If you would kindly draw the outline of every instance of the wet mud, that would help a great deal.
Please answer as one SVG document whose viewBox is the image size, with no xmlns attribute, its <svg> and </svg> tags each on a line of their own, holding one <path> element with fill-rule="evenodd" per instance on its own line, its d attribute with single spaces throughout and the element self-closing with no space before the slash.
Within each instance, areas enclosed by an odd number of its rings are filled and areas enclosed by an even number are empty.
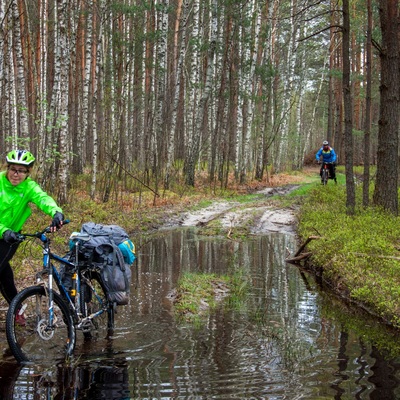
<svg viewBox="0 0 400 400">
<path fill-rule="evenodd" d="M 211 223 L 218 224 L 223 228 L 228 230 L 237 229 L 245 227 L 249 233 L 257 235 L 272 233 L 291 233 L 295 234 L 297 226 L 296 208 L 281 208 L 268 201 L 274 196 L 283 196 L 298 188 L 298 185 L 287 185 L 287 186 L 275 188 L 267 188 L 255 193 L 260 196 L 255 200 L 242 204 L 236 201 L 216 201 L 209 206 L 198 210 L 185 212 L 174 218 L 172 218 L 164 224 L 163 228 L 171 228 L 177 226 L 189 227 L 193 226 L 204 227 Z"/>
</svg>

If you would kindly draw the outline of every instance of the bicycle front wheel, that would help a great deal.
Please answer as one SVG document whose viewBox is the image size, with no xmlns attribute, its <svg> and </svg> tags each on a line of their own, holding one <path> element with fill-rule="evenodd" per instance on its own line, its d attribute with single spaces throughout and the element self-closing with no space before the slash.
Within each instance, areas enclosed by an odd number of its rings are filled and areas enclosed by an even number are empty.
<svg viewBox="0 0 400 400">
<path fill-rule="evenodd" d="M 322 181 L 323 185 L 326 185 L 328 181 L 328 171 L 325 167 L 322 171 Z"/>
<path fill-rule="evenodd" d="M 6 335 L 9 346 L 14 356 L 18 362 L 39 361 L 45 360 L 50 362 L 67 358 L 72 355 L 75 345 L 76 340 L 75 329 L 72 317 L 66 304 L 58 293 L 53 292 L 53 310 L 52 308 L 53 319 L 51 327 L 49 324 L 50 311 L 48 294 L 43 286 L 33 286 L 23 290 L 12 300 L 7 314 L 6 325 Z"/>
</svg>

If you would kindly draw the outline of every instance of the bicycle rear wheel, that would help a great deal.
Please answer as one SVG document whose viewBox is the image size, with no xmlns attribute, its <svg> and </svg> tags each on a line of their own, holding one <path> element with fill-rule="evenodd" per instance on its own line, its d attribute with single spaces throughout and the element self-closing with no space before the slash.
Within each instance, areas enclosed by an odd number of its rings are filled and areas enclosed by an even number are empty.
<svg viewBox="0 0 400 400">
<path fill-rule="evenodd" d="M 97 271 L 86 271 L 82 273 L 80 293 L 80 300 L 81 311 L 83 318 L 83 322 L 79 325 L 82 329 L 85 338 L 92 338 L 93 336 L 102 337 L 107 337 L 113 334 L 114 326 L 114 308 L 107 298 L 106 291 L 101 278 Z"/>
<path fill-rule="evenodd" d="M 8 343 L 13 354 L 18 362 L 37 361 L 49 361 L 62 360 L 69 357 L 73 353 L 76 340 L 74 323 L 72 317 L 66 304 L 58 293 L 53 292 L 53 326 L 49 327 L 48 323 L 49 319 L 49 303 L 48 294 L 43 286 L 33 286 L 25 289 L 18 293 L 11 303 L 7 314 L 6 325 L 6 334 Z"/>
</svg>

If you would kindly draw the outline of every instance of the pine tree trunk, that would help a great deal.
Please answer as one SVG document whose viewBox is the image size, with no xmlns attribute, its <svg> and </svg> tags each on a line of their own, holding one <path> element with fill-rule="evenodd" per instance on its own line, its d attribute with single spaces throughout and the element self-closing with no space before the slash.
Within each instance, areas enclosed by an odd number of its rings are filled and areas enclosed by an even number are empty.
<svg viewBox="0 0 400 400">
<path fill-rule="evenodd" d="M 399 74 L 399 15 L 399 5 L 398 0 L 379 0 L 380 19 L 382 34 L 382 43 L 380 55 L 381 64 L 380 105 L 380 111 L 378 141 L 377 166 L 376 184 L 373 199 L 375 205 L 381 206 L 396 215 L 398 214 L 398 145 L 399 119 L 399 89 L 400 85 Z"/>
<path fill-rule="evenodd" d="M 91 51 L 90 69 L 92 85 L 92 131 L 91 129 L 93 143 L 92 147 L 93 151 L 90 196 L 92 200 L 94 200 L 97 192 L 96 188 L 97 180 L 98 154 L 98 117 L 97 119 L 98 111 L 99 85 L 101 81 L 100 67 L 101 51 L 97 32 L 99 32 L 99 36 L 101 36 L 101 30 L 99 26 L 98 15 L 97 9 L 99 9 L 97 0 L 93 0 L 93 33 Z"/>
<path fill-rule="evenodd" d="M 372 83 L 372 13 L 371 0 L 367 0 L 367 28 L 366 51 L 366 92 L 365 115 L 364 140 L 364 162 L 363 185 L 363 206 L 367 207 L 369 204 L 370 170 L 370 144 L 371 122 L 371 97 L 372 91 L 371 87 Z"/>
<path fill-rule="evenodd" d="M 345 155 L 346 177 L 346 189 L 347 197 L 346 202 L 347 212 L 349 215 L 353 215 L 355 211 L 355 189 L 353 169 L 353 149 L 352 116 L 352 103 L 350 79 L 350 56 L 349 52 L 350 44 L 350 25 L 349 4 L 349 0 L 343 0 L 343 97 L 345 116 L 345 132 L 344 136 L 345 140 Z"/>
</svg>

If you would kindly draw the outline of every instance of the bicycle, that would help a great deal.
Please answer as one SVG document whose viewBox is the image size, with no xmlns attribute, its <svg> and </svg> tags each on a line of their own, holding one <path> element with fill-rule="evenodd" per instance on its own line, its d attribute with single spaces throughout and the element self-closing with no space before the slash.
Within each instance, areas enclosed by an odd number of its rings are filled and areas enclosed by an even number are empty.
<svg viewBox="0 0 400 400">
<path fill-rule="evenodd" d="M 323 185 L 327 185 L 328 181 L 328 179 L 334 179 L 330 177 L 330 172 L 329 165 L 334 164 L 332 163 L 326 162 L 322 162 L 321 181 L 321 182 Z M 334 178 L 336 184 L 336 177 L 335 179 Z"/>
<path fill-rule="evenodd" d="M 99 334 L 104 331 L 108 336 L 113 333 L 114 323 L 115 305 L 109 301 L 97 267 L 78 257 L 80 244 L 91 237 L 85 234 L 70 236 L 75 245 L 72 251 L 66 256 L 62 257 L 52 252 L 48 235 L 51 227 L 47 227 L 41 231 L 34 233 L 19 233 L 19 240 L 23 241 L 29 238 L 39 239 L 43 252 L 43 270 L 36 274 L 37 284 L 23 289 L 12 301 L 7 312 L 6 325 L 6 335 L 9 346 L 17 362 L 22 363 L 32 361 L 67 358 L 72 356 L 77 340 L 76 331 L 81 330 L 85 338 L 92 338 L 95 331 Z M 65 283 L 65 274 L 71 274 L 71 286 Z M 54 290 L 54 283 L 58 290 Z"/>
</svg>

